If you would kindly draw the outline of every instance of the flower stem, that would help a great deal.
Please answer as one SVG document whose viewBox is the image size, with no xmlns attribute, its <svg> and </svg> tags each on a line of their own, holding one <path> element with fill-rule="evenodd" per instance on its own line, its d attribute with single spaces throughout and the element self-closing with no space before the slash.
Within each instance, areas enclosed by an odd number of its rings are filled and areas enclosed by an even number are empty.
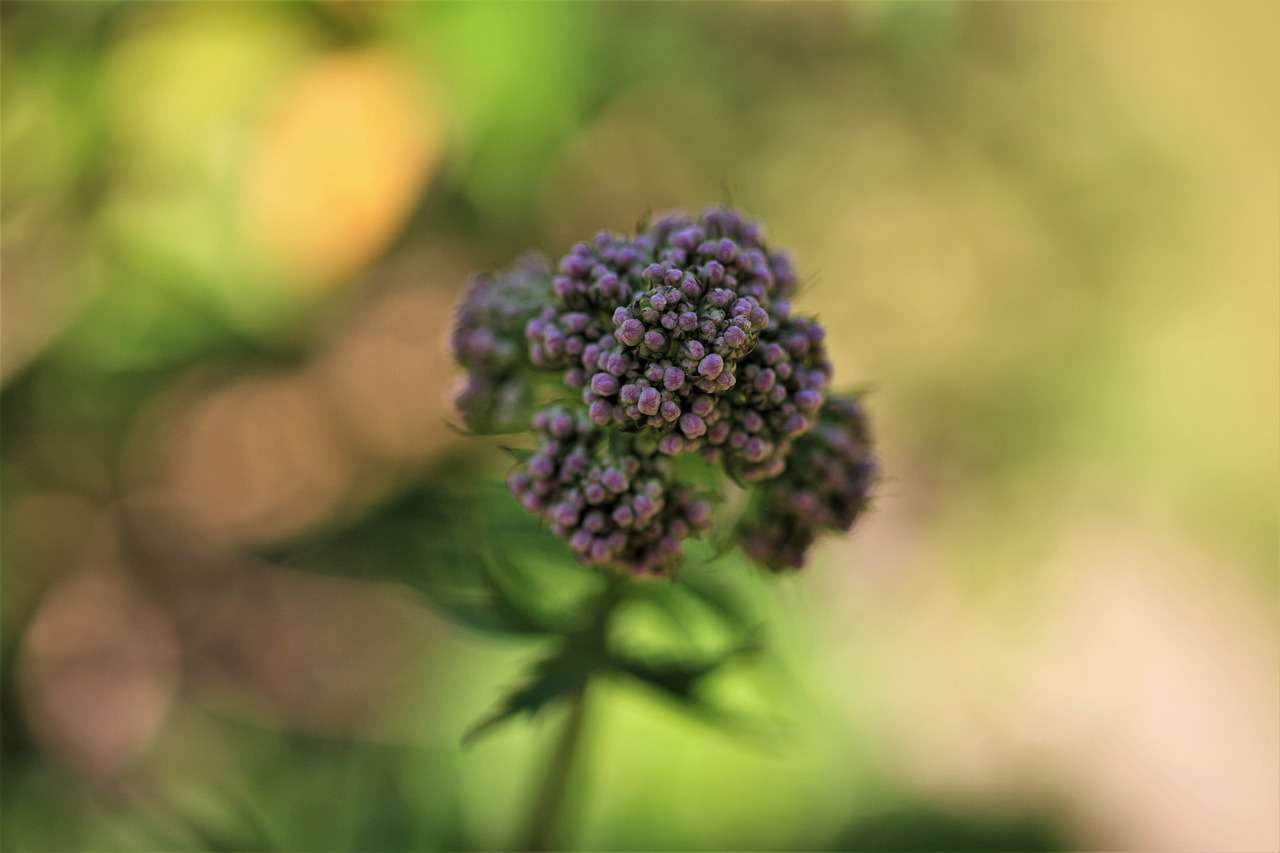
<svg viewBox="0 0 1280 853">
<path fill-rule="evenodd" d="M 568 715 L 551 759 L 539 793 L 530 816 L 523 842 L 517 849 L 528 851 L 544 851 L 549 849 L 563 812 L 576 756 L 580 750 L 586 717 L 588 682 L 584 681 L 580 688 L 570 697 Z"/>
<path fill-rule="evenodd" d="M 524 834 L 515 849 L 529 851 L 548 850 L 561 823 L 576 758 L 581 750 L 587 712 L 591 674 L 606 656 L 609 627 L 618 605 L 625 595 L 627 580 L 616 576 L 607 576 L 605 588 L 595 601 L 590 621 L 578 637 L 582 654 L 597 663 L 587 669 L 580 682 L 568 697 L 568 714 L 528 820 Z"/>
</svg>

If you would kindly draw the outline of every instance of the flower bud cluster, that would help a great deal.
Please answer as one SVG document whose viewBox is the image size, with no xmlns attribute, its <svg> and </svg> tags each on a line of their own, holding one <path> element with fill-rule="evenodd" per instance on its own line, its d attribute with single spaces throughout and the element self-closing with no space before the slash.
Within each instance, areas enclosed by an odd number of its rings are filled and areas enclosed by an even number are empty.
<svg viewBox="0 0 1280 853">
<path fill-rule="evenodd" d="M 832 369 L 824 344 L 825 330 L 814 319 L 799 317 L 786 317 L 775 323 L 739 369 L 740 381 L 721 407 L 720 417 L 709 430 L 708 446 L 703 453 L 712 459 L 722 461 L 737 478 L 746 482 L 755 482 L 776 477 L 785 469 L 793 442 L 812 429 L 825 402 Z"/>
<path fill-rule="evenodd" d="M 618 566 L 635 574 L 663 574 L 670 570 L 686 537 L 708 528 L 711 518 L 710 505 L 685 486 L 672 482 L 669 459 L 639 452 L 624 441 L 622 449 L 611 447 L 606 434 L 581 411 L 576 414 L 563 406 L 553 406 L 535 414 L 532 425 L 539 438 L 538 449 L 508 477 L 508 485 L 526 509 L 542 516 L 554 534 L 566 540 L 574 554 L 586 564 Z"/>
<path fill-rule="evenodd" d="M 666 573 L 674 564 L 684 539 L 708 527 L 711 512 L 705 500 L 675 481 L 670 457 L 697 451 L 743 484 L 761 484 L 748 521 L 738 530 L 750 553 L 772 567 L 798 566 L 819 530 L 847 528 L 865 504 L 874 469 L 863 415 L 854 398 L 828 398 L 832 372 L 820 324 L 790 311 L 798 280 L 786 254 L 769 250 L 757 224 L 732 211 L 715 207 L 695 219 L 682 214 L 657 219 L 633 237 L 605 231 L 571 248 L 552 273 L 544 261 L 527 259 L 506 273 L 475 279 L 459 312 L 453 352 L 471 376 L 458 404 L 471 427 L 508 426 L 532 399 L 537 372 L 558 376 L 582 403 L 558 403 L 533 415 L 539 447 L 512 473 L 508 484 L 526 509 L 540 516 L 583 562 L 645 574 Z"/>
<path fill-rule="evenodd" d="M 522 334 L 530 317 L 538 312 L 549 298 L 550 274 L 549 264 L 542 255 L 530 254 L 521 258 L 510 269 L 500 273 L 479 275 L 473 278 L 457 310 L 451 344 L 455 360 L 468 371 L 466 383 L 454 401 L 466 424 L 477 432 L 500 431 L 523 425 L 518 420 L 531 395 L 526 371 L 529 361 Z"/>
<path fill-rule="evenodd" d="M 717 399 L 736 387 L 738 364 L 755 349 L 761 334 L 768 330 L 772 305 L 784 315 L 789 311 L 786 299 L 795 288 L 795 276 L 785 255 L 767 251 L 758 225 L 729 210 L 711 209 L 696 220 L 683 216 L 663 217 L 633 239 L 603 231 L 589 243 L 579 243 L 562 259 L 552 283 L 553 302 L 526 326 L 532 364 L 564 370 L 564 383 L 579 392 L 594 424 L 670 436 L 662 448 L 671 454 L 696 445 L 711 425 L 707 420 Z"/>
<path fill-rule="evenodd" d="M 868 505 L 877 470 L 866 416 L 856 396 L 830 397 L 814 430 L 799 439 L 783 474 L 760 486 L 752 509 L 739 524 L 739 532 L 745 551 L 759 562 L 775 570 L 800 568 L 817 535 L 827 531 L 848 531 Z"/>
</svg>

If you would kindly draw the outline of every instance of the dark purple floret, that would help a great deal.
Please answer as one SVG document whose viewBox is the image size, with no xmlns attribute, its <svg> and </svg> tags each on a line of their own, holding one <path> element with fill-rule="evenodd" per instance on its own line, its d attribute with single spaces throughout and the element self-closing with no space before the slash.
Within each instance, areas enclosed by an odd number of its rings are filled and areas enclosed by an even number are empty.
<svg viewBox="0 0 1280 853">
<path fill-rule="evenodd" d="M 452 338 L 453 357 L 467 372 L 466 384 L 455 400 L 466 425 L 479 432 L 502 431 L 515 427 L 526 416 L 532 393 L 525 374 L 529 365 L 528 355 L 521 337 L 524 326 L 549 299 L 549 271 L 546 259 L 534 254 L 523 257 L 508 270 L 497 274 L 476 276 L 471 282 L 457 310 Z"/>
<path fill-rule="evenodd" d="M 751 509 L 738 525 L 744 547 L 753 558 L 774 570 L 800 568 L 814 540 L 825 531 L 848 531 L 868 506 L 877 471 L 868 424 L 860 400 L 855 396 L 830 397 L 823 409 L 817 427 L 796 442 L 784 474 L 760 486 Z"/>
<path fill-rule="evenodd" d="M 553 407 L 533 417 L 541 448 L 507 478 L 509 486 L 525 508 L 542 516 L 553 532 L 567 541 L 571 550 L 586 563 L 612 566 L 636 574 L 666 574 L 672 570 L 684 539 L 710 527 L 710 506 L 685 486 L 672 482 L 669 462 L 659 455 L 642 453 L 633 444 L 606 441 L 606 433 L 581 415 L 575 418 L 567 408 Z M 553 436 L 550 429 L 563 423 L 566 416 L 573 422 L 569 436 Z M 575 464 L 583 460 L 591 460 L 587 465 Z"/>
</svg>

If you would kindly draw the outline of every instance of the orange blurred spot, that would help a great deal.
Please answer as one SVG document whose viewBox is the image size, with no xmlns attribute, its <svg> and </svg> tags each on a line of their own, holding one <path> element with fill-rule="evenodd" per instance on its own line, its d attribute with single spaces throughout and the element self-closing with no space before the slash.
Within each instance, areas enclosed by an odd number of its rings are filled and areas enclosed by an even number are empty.
<svg viewBox="0 0 1280 853">
<path fill-rule="evenodd" d="M 408 214 L 439 151 L 439 130 L 429 118 L 431 108 L 406 70 L 389 57 L 375 53 L 350 53 L 326 57 L 304 71 L 261 127 L 248 165 L 242 202 L 242 223 L 248 238 L 300 289 L 315 292 L 358 270 L 384 249 Z"/>
<path fill-rule="evenodd" d="M 188 522 L 205 533 L 233 543 L 263 542 L 292 534 L 327 518 L 344 494 L 352 474 L 347 451 L 330 426 L 325 412 L 306 381 L 294 376 L 266 376 L 248 380 L 212 393 L 196 405 L 179 424 L 171 447 L 165 482 L 174 502 Z"/>
</svg>

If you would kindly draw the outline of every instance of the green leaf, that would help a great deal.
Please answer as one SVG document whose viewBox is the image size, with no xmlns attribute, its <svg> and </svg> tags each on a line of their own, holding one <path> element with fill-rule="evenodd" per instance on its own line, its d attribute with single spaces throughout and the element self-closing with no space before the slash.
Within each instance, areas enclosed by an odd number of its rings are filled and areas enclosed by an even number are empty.
<svg viewBox="0 0 1280 853">
<path fill-rule="evenodd" d="M 599 659 L 593 655 L 584 655 L 577 643 L 566 642 L 552 655 L 536 663 L 526 681 L 506 695 L 492 711 L 470 727 L 464 735 L 462 741 L 464 746 L 470 745 L 479 737 L 503 722 L 519 715 L 533 716 L 555 702 L 568 697 L 584 689 L 589 678 L 599 667 Z"/>
<path fill-rule="evenodd" d="M 669 659 L 661 660 L 644 660 L 615 652 L 609 655 L 609 668 L 635 678 L 684 704 L 701 704 L 698 689 L 706 678 L 737 657 L 757 652 L 759 648 L 758 642 L 750 641 L 711 658 L 699 661 Z"/>
</svg>

